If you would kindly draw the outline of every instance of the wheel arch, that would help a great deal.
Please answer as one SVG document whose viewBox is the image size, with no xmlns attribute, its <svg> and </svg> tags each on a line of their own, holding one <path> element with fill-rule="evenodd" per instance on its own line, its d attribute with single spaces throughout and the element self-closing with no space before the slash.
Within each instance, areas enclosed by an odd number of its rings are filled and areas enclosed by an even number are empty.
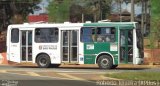
<svg viewBox="0 0 160 86">
<path fill-rule="evenodd" d="M 51 61 L 51 60 L 50 56 L 46 53 L 44 52 L 40 52 L 42 53 L 38 53 L 36 56 L 35 63 L 37 63 L 38 56 L 44 54 L 45 54 L 49 57 L 50 61 Z"/>
<path fill-rule="evenodd" d="M 113 64 L 115 64 L 113 55 L 111 53 L 107 52 L 103 52 L 99 53 L 96 57 L 95 62 L 97 65 L 98 58 L 102 55 L 107 55 L 111 57 L 113 62 Z"/>
</svg>

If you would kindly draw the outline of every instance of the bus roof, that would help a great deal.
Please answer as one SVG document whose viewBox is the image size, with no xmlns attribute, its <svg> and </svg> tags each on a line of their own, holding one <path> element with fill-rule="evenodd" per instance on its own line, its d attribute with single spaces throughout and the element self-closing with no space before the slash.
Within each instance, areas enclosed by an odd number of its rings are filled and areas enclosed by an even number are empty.
<svg viewBox="0 0 160 86">
<path fill-rule="evenodd" d="M 51 23 L 53 24 L 49 23 L 29 23 L 19 24 L 15 24 L 9 25 L 8 29 L 9 28 L 31 28 L 40 27 L 38 28 L 43 27 L 84 27 L 82 26 L 86 27 L 84 26 L 89 27 L 99 27 L 97 26 L 104 27 L 121 27 L 119 28 L 127 27 L 131 29 L 133 29 L 134 25 L 136 22 L 104 22 L 90 23 L 72 23 L 66 22 L 68 23 Z"/>
<path fill-rule="evenodd" d="M 82 27 L 83 25 L 83 23 L 54 23 L 56 24 L 52 23 L 53 24 L 49 23 L 26 23 L 22 24 L 13 24 L 8 26 L 8 28 L 36 28 L 34 27 L 39 28 L 43 27 L 41 28 L 45 27 L 49 27 L 47 28 L 52 27 Z"/>
<path fill-rule="evenodd" d="M 85 23 L 84 26 L 96 26 L 94 27 L 99 26 L 101 26 L 104 27 L 102 26 L 106 27 L 104 26 L 111 27 L 118 27 L 123 28 L 124 27 L 128 27 L 133 29 L 133 28 L 136 23 L 137 22 L 102 22 L 98 23 Z"/>
</svg>

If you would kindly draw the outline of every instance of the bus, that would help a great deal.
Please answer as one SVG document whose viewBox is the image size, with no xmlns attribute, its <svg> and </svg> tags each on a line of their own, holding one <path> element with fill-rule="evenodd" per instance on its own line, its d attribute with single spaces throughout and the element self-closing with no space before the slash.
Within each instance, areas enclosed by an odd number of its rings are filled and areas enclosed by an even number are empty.
<svg viewBox="0 0 160 86">
<path fill-rule="evenodd" d="M 49 23 L 32 23 L 16 24 L 10 25 L 8 26 L 7 35 L 7 60 L 10 61 L 19 63 L 24 62 L 30 62 L 35 63 L 41 68 L 54 67 L 58 67 L 62 64 L 97 64 L 100 69 L 108 69 L 115 68 L 120 64 L 142 64 L 143 62 L 143 41 L 141 30 L 136 22 L 99 22 L 93 23 L 89 22 L 85 23 L 72 23 L 66 22 L 64 23 L 51 24 Z"/>
</svg>

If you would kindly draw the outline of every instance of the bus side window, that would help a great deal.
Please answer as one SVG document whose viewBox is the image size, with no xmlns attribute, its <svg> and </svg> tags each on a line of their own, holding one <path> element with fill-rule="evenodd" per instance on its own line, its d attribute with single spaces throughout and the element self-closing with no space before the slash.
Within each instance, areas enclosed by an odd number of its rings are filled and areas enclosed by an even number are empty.
<svg viewBox="0 0 160 86">
<path fill-rule="evenodd" d="M 13 28 L 11 31 L 11 42 L 14 43 L 18 43 L 19 41 L 19 29 L 17 28 Z"/>
<path fill-rule="evenodd" d="M 53 43 L 58 42 L 58 28 L 36 28 L 35 31 L 35 42 L 42 43 Z"/>
<path fill-rule="evenodd" d="M 40 36 L 40 29 L 38 27 L 35 31 L 35 40 L 36 42 L 40 42 L 41 41 Z"/>
<path fill-rule="evenodd" d="M 95 28 L 93 27 L 82 27 L 81 30 L 81 42 L 91 42 L 95 41 Z"/>
<path fill-rule="evenodd" d="M 115 28 L 109 27 L 97 27 L 97 42 L 114 42 L 115 40 Z"/>
<path fill-rule="evenodd" d="M 113 27 L 111 27 L 111 34 L 110 39 L 111 37 L 111 42 L 115 42 L 116 29 Z"/>
<path fill-rule="evenodd" d="M 53 42 L 58 42 L 58 28 L 53 28 L 55 29 L 50 29 L 50 41 Z"/>
</svg>

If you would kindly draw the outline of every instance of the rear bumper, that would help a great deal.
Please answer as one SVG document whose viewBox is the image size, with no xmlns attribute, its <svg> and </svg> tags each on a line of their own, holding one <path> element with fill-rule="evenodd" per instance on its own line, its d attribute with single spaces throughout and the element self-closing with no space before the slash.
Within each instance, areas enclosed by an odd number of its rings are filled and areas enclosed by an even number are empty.
<svg viewBox="0 0 160 86">
<path fill-rule="evenodd" d="M 136 64 L 138 65 L 143 64 L 144 60 L 143 58 L 136 58 Z"/>
</svg>

